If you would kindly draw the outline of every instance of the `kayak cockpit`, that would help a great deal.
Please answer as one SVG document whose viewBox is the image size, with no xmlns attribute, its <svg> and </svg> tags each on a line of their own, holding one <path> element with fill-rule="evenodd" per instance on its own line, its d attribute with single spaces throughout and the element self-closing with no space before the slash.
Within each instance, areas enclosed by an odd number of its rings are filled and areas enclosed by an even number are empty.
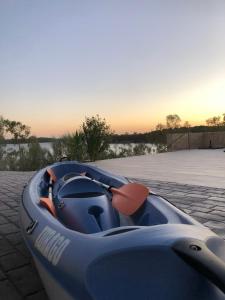
<svg viewBox="0 0 225 300">
<path fill-rule="evenodd" d="M 180 216 L 176 215 L 173 210 L 160 209 L 157 205 L 153 205 L 154 201 L 154 195 L 147 195 L 145 200 L 135 211 L 128 215 L 121 213 L 120 209 L 115 208 L 112 204 L 113 199 L 113 195 L 107 187 L 107 184 L 112 184 L 117 187 L 123 186 L 124 183 L 101 174 L 97 174 L 96 170 L 92 170 L 90 167 L 86 168 L 83 164 L 81 169 L 79 165 L 70 165 L 66 164 L 66 169 L 62 166 L 49 169 L 46 170 L 40 184 L 40 194 L 41 204 L 45 206 L 63 225 L 70 229 L 83 233 L 89 234 L 104 231 L 118 227 L 119 231 L 124 226 L 149 226 L 170 223 L 168 222 L 186 223 L 184 219 Z M 127 205 L 131 204 L 131 201 L 125 204 Z"/>
</svg>

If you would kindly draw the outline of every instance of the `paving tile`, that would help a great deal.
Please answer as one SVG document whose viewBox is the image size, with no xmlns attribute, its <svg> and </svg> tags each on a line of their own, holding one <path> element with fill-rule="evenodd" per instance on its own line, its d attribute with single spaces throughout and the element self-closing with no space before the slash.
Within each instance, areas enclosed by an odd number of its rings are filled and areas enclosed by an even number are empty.
<svg viewBox="0 0 225 300">
<path fill-rule="evenodd" d="M 5 210 L 8 210 L 9 208 L 10 207 L 2 203 L 0 203 L 0 210 L 1 212 Z"/>
<path fill-rule="evenodd" d="M 208 213 L 196 211 L 191 214 L 194 217 L 198 217 L 206 219 L 212 221 L 210 220 L 215 221 L 225 221 L 224 218 L 224 217 L 216 215 L 215 215 Z M 225 224 L 224 225 L 225 227 Z"/>
<path fill-rule="evenodd" d="M 204 193 L 190 193 L 186 196 L 200 199 L 202 199 L 200 198 L 205 199 L 206 198 L 206 194 Z"/>
<path fill-rule="evenodd" d="M 184 205 L 191 204 L 191 202 L 190 202 L 185 199 L 180 198 L 178 199 L 174 199 L 174 197 L 169 195 L 166 195 L 166 197 L 164 197 L 172 202 L 177 203 L 181 204 L 179 205 Z"/>
<path fill-rule="evenodd" d="M 7 201 L 7 204 L 8 206 L 13 208 L 18 207 L 18 205 L 17 201 Z"/>
<path fill-rule="evenodd" d="M 1 268 L 5 271 L 9 271 L 25 265 L 29 263 L 29 259 L 24 257 L 23 255 L 18 252 L 16 253 L 11 253 L 0 257 L 0 264 Z"/>
<path fill-rule="evenodd" d="M 203 202 L 205 203 L 213 206 L 217 206 L 218 204 L 218 202 L 217 201 L 209 200 L 208 199 Z M 224 206 L 223 204 L 221 205 L 225 207 L 225 205 Z"/>
<path fill-rule="evenodd" d="M 207 213 L 213 210 L 210 208 L 199 206 L 195 205 L 191 205 L 191 209 L 194 211 L 199 212 Z"/>
<path fill-rule="evenodd" d="M 215 201 L 214 203 L 217 205 L 224 207 L 225 207 L 225 201 Z"/>
<path fill-rule="evenodd" d="M 208 198 L 210 199 L 208 200 L 218 201 L 222 201 L 223 202 L 224 201 L 225 203 L 225 197 L 224 196 L 218 197 L 220 196 L 213 196 Z"/>
<path fill-rule="evenodd" d="M 7 273 L 10 279 L 21 293 L 24 296 L 28 296 L 26 295 L 32 294 L 41 290 L 42 288 L 42 284 L 37 274 L 33 272 L 31 266 L 27 265 Z"/>
<path fill-rule="evenodd" d="M 9 221 L 10 221 L 18 226 L 19 224 L 19 215 L 17 214 L 18 215 L 9 216 L 7 217 Z"/>
<path fill-rule="evenodd" d="M 193 211 L 191 209 L 183 209 L 186 214 L 189 214 Z"/>
<path fill-rule="evenodd" d="M 13 245 L 17 245 L 18 244 L 23 243 L 23 238 L 20 232 L 15 232 L 17 233 L 8 234 L 5 236 L 7 240 L 9 240 Z"/>
<path fill-rule="evenodd" d="M 224 229 L 225 227 L 224 223 L 223 223 L 216 221 L 211 221 L 207 220 L 209 221 L 204 222 L 204 225 L 210 228 Z"/>
<path fill-rule="evenodd" d="M 196 203 L 194 202 L 191 204 L 194 206 L 200 207 L 208 209 L 215 209 L 215 205 L 205 203 L 204 201 L 201 202 L 197 201 Z"/>
<path fill-rule="evenodd" d="M 4 256 L 3 255 L 15 252 L 15 250 L 13 246 L 4 238 L 2 239 L 0 239 L 0 256 Z"/>
<path fill-rule="evenodd" d="M 197 216 L 193 216 L 191 211 L 190 216 L 192 217 L 197 221 L 202 224 L 203 224 L 208 221 L 207 219 Z"/>
<path fill-rule="evenodd" d="M 183 209 L 187 209 L 190 208 L 190 204 L 185 204 L 177 202 L 176 202 L 179 207 Z"/>
<path fill-rule="evenodd" d="M 0 225 L 0 233 L 3 234 L 15 233 L 19 231 L 20 230 L 17 225 L 16 227 L 14 224 L 8 223 L 10 224 L 4 224 Z"/>
<path fill-rule="evenodd" d="M 19 300 L 23 298 L 19 295 L 19 294 L 15 287 L 7 280 L 3 280 L 5 281 L 0 281 L 0 299 L 3 300 Z"/>
<path fill-rule="evenodd" d="M 172 192 L 169 192 L 168 195 L 171 196 L 183 196 L 187 193 L 176 191 Z"/>
<path fill-rule="evenodd" d="M 17 215 L 18 213 L 18 211 L 14 208 L 15 209 L 10 209 L 9 206 L 7 210 L 5 210 L 1 211 L 0 209 L 1 216 L 2 215 L 7 217 L 8 216 L 10 216 Z"/>
<path fill-rule="evenodd" d="M 3 280 L 7 279 L 6 275 L 0 270 L 0 281 Z M 1 294 L 1 289 L 0 291 L 0 296 Z"/>
<path fill-rule="evenodd" d="M 224 206 L 216 205 L 218 206 L 214 206 L 214 210 L 223 211 L 225 212 L 225 207 Z"/>
<path fill-rule="evenodd" d="M 196 197 L 190 196 L 188 193 L 185 198 L 185 199 L 194 203 L 195 202 L 199 203 L 206 202 L 204 201 L 208 199 L 206 195 L 205 198 L 201 198 L 201 199 L 198 197 Z"/>
<path fill-rule="evenodd" d="M 213 228 L 210 229 L 218 235 L 221 236 L 225 236 L 225 229 Z"/>
<path fill-rule="evenodd" d="M 225 219 L 225 211 L 216 210 L 212 210 L 211 213 L 212 214 L 218 215 L 219 216 L 224 217 L 224 221 Z"/>
<path fill-rule="evenodd" d="M 34 294 L 27 297 L 25 298 L 28 300 L 48 300 L 48 297 L 45 291 L 43 289 L 42 291 L 38 291 L 40 292 Z"/>
<path fill-rule="evenodd" d="M 0 217 L 0 225 L 5 224 L 9 222 L 5 217 L 1 216 Z"/>
<path fill-rule="evenodd" d="M 21 252 L 23 256 L 24 255 L 26 257 L 30 258 L 31 256 L 31 255 L 28 249 L 23 241 L 21 241 L 22 243 L 15 246 L 15 248 Z"/>
</svg>

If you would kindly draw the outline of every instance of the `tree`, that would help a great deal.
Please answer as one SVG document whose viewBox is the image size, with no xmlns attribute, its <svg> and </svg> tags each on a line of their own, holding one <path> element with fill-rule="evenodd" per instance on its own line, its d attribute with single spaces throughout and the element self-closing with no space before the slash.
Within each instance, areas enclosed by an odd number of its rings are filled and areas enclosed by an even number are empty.
<svg viewBox="0 0 225 300">
<path fill-rule="evenodd" d="M 179 128 L 180 126 L 181 121 L 180 117 L 176 114 L 169 114 L 171 115 L 167 115 L 166 118 L 167 128 L 170 129 Z"/>
<path fill-rule="evenodd" d="M 221 125 L 220 120 L 221 117 L 219 116 L 215 116 L 206 120 L 206 124 L 209 126 L 220 126 Z"/>
<path fill-rule="evenodd" d="M 109 147 L 109 142 L 112 132 L 109 125 L 107 124 L 105 119 L 101 119 L 98 114 L 94 117 L 86 117 L 85 122 L 83 122 L 82 127 L 84 135 L 84 140 L 87 148 L 87 152 L 91 161 L 94 161 L 101 158 L 105 151 L 107 151 Z"/>
<path fill-rule="evenodd" d="M 4 120 L 2 116 L 0 116 L 0 139 L 3 139 L 4 137 Z"/>
<path fill-rule="evenodd" d="M 2 116 L 0 116 L 0 160 L 4 159 L 3 158 L 4 152 L 3 144 L 2 146 L 4 139 L 4 120 Z"/>
<path fill-rule="evenodd" d="M 219 126 L 220 124 L 220 118 L 222 117 L 218 116 L 216 116 L 211 119 L 213 119 L 213 123 L 215 126 Z"/>
<path fill-rule="evenodd" d="M 187 121 L 185 121 L 183 125 L 183 127 L 188 128 L 192 127 L 191 126 L 191 124 Z"/>
<path fill-rule="evenodd" d="M 225 125 L 225 113 L 223 113 L 222 116 L 223 116 L 223 120 L 222 121 L 223 125 Z"/>
<path fill-rule="evenodd" d="M 19 149 L 20 147 L 21 142 L 23 142 L 29 137 L 30 133 L 30 129 L 29 127 L 25 125 L 20 122 L 16 121 L 11 121 L 7 119 L 5 120 L 4 121 L 4 126 L 7 133 L 11 134 L 16 144 L 19 144 Z"/>
<path fill-rule="evenodd" d="M 206 120 L 207 127 L 208 126 L 212 126 L 212 118 L 210 118 Z"/>
<path fill-rule="evenodd" d="M 162 131 L 164 128 L 165 130 L 165 125 L 161 124 L 163 123 L 158 123 L 156 126 L 155 130 Z"/>
</svg>

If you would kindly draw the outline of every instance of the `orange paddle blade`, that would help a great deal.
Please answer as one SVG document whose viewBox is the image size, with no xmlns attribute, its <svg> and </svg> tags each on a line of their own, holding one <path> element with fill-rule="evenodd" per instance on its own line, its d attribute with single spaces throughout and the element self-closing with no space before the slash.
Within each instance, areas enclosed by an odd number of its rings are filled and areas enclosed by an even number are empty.
<svg viewBox="0 0 225 300">
<path fill-rule="evenodd" d="M 149 193 L 149 189 L 145 186 L 141 184 L 135 183 L 128 183 L 117 189 L 116 188 L 112 188 L 110 189 L 113 194 L 112 203 L 113 207 L 115 208 L 121 213 L 128 216 L 131 215 L 137 211 L 145 201 Z"/>
<path fill-rule="evenodd" d="M 47 208 L 50 213 L 55 217 L 57 217 L 55 208 L 53 203 L 49 198 L 45 198 L 44 197 L 40 198 L 40 203 L 46 208 Z"/>
<path fill-rule="evenodd" d="M 47 171 L 47 172 L 54 183 L 55 182 L 57 181 L 57 178 L 52 169 L 48 168 Z"/>
</svg>

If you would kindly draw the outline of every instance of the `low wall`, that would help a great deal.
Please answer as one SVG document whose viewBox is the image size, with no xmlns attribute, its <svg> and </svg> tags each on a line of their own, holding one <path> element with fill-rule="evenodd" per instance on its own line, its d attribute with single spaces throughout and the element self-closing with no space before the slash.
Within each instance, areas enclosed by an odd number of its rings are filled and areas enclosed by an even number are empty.
<svg viewBox="0 0 225 300">
<path fill-rule="evenodd" d="M 207 149 L 224 148 L 225 146 L 225 132 L 202 132 L 194 133 L 190 132 L 188 133 L 181 133 L 167 134 L 167 147 L 168 151 L 172 151 L 190 149 Z"/>
</svg>

